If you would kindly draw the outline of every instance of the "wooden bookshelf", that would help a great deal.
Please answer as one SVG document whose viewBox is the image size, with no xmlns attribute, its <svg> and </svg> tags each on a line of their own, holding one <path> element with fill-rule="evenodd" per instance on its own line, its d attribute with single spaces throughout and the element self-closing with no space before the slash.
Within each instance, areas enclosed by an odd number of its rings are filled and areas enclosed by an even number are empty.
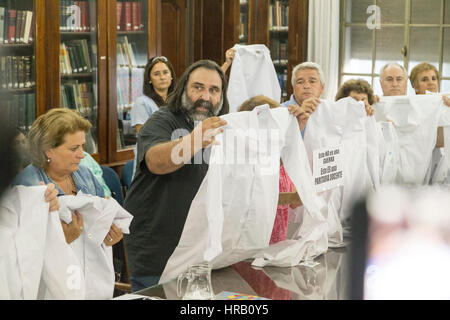
<svg viewBox="0 0 450 320">
<path fill-rule="evenodd" d="M 131 83 L 138 79 L 133 72 L 142 71 L 147 58 L 158 55 L 164 55 L 171 61 L 178 78 L 184 71 L 186 66 L 200 59 L 211 59 L 222 65 L 225 51 L 241 40 L 249 44 L 263 43 L 270 48 L 270 37 L 282 37 L 287 39 L 287 58 L 274 61 L 277 67 L 286 68 L 289 72 L 294 65 L 306 59 L 308 0 L 286 0 L 289 4 L 288 30 L 270 28 L 268 14 L 271 0 L 200 0 L 196 1 L 180 0 L 135 0 L 141 3 L 142 16 L 137 29 L 125 30 L 117 27 L 118 12 L 117 7 L 131 1 L 111 0 L 94 0 L 82 1 L 84 9 L 89 8 L 89 31 L 84 24 L 76 30 L 71 30 L 65 25 L 61 28 L 62 21 L 73 21 L 64 8 L 75 5 L 75 1 L 61 0 L 0 0 L 0 7 L 9 5 L 16 10 L 33 11 L 33 40 L 27 43 L 0 43 L 0 57 L 12 56 L 16 57 L 27 56 L 33 57 L 33 84 L 25 88 L 0 88 L 0 97 L 13 97 L 32 94 L 35 105 L 34 112 L 37 117 L 51 108 L 61 107 L 61 86 L 65 84 L 92 83 L 92 93 L 96 101 L 92 105 L 91 120 L 96 128 L 96 136 L 98 148 L 94 158 L 102 164 L 120 164 L 134 158 L 133 146 L 125 144 L 121 146 L 117 143 L 121 117 L 118 113 L 118 86 L 119 73 L 124 67 L 132 70 L 127 82 Z M 70 73 L 61 69 L 60 60 L 60 43 L 81 41 L 86 40 L 93 51 L 90 55 L 91 70 L 82 70 Z M 117 42 L 122 37 L 127 37 L 129 42 L 135 43 L 139 61 L 130 67 L 118 61 Z M 243 9 L 248 13 L 247 22 L 247 35 L 240 34 L 240 15 Z M 293 90 L 288 86 L 288 94 Z M 133 98 L 128 104 L 132 104 Z"/>
<path fill-rule="evenodd" d="M 68 6 L 76 5 L 74 1 L 25 0 L 25 1 L 8 1 L 23 7 L 26 2 L 36 15 L 35 25 L 37 37 L 33 43 L 25 44 L 18 43 L 10 44 L 0 43 L 0 52 L 2 56 L 11 54 L 24 55 L 28 52 L 36 58 L 35 86 L 31 88 L 16 88 L 6 89 L 0 88 L 1 97 L 33 93 L 36 97 L 36 103 L 35 112 L 37 116 L 54 107 L 61 107 L 64 100 L 62 95 L 61 86 L 68 85 L 88 85 L 93 90 L 89 93 L 94 99 L 85 116 L 92 122 L 97 146 L 94 158 L 102 164 L 116 163 L 123 163 L 133 158 L 132 148 L 118 149 L 116 138 L 118 130 L 117 99 L 116 85 L 117 79 L 117 62 L 116 41 L 119 36 L 137 37 L 145 43 L 145 52 L 139 53 L 146 58 L 151 54 L 160 54 L 161 46 L 160 30 L 155 30 L 160 19 L 155 16 L 161 12 L 161 0 L 141 0 L 145 20 L 141 21 L 144 29 L 118 31 L 116 25 L 117 3 L 126 1 L 96 0 L 83 1 L 84 10 L 88 9 L 89 20 L 84 19 L 84 24 L 74 30 L 70 30 L 69 26 L 60 24 L 65 21 L 72 21 L 65 10 Z M 60 43 L 70 43 L 84 40 L 88 42 L 89 48 L 90 70 L 82 70 L 69 73 L 60 66 Z M 142 68 L 146 64 L 142 62 L 135 67 Z M 0 0 L 0 6 L 7 1 Z M 57 16 L 61 19 L 49 19 Z"/>
<path fill-rule="evenodd" d="M 14 1 L 0 0 L 0 98 L 2 102 L 0 108 L 1 116 L 7 118 L 9 122 L 15 127 L 24 131 L 28 131 L 36 116 L 38 98 L 42 100 L 43 96 L 44 85 L 36 86 L 36 51 L 42 47 L 35 40 L 37 15 L 39 8 L 36 6 L 41 2 L 32 0 Z"/>
</svg>

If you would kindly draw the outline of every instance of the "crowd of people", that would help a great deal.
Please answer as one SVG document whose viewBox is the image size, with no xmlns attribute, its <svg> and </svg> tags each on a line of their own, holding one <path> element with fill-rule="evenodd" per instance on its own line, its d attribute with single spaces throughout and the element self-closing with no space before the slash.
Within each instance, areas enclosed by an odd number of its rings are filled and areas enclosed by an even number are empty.
<svg viewBox="0 0 450 320">
<path fill-rule="evenodd" d="M 199 153 L 204 157 L 228 123 L 220 117 L 230 112 L 227 97 L 227 77 L 225 73 L 232 64 L 235 53 L 235 49 L 228 49 L 225 56 L 225 63 L 221 66 L 210 60 L 196 61 L 177 79 L 171 62 L 163 56 L 153 57 L 146 64 L 144 76 L 143 95 L 135 101 L 131 113 L 132 124 L 138 133 L 135 177 L 126 195 L 124 207 L 133 217 L 130 227 L 130 233 L 125 235 L 113 222 L 103 240 L 103 246 L 112 246 L 124 238 L 128 259 L 132 292 L 158 284 L 166 263 L 176 247 L 184 226 L 190 206 L 208 170 L 208 163 L 190 163 L 194 156 Z M 60 205 L 57 197 L 81 193 L 103 198 L 112 196 L 102 177 L 98 165 L 83 149 L 86 133 L 90 130 L 91 124 L 74 110 L 57 108 L 50 110 L 36 119 L 26 136 L 28 149 L 24 148 L 25 136 L 20 132 L 13 133 L 16 138 L 1 144 L 3 154 L 20 157 L 24 161 L 5 161 L 1 191 L 7 190 L 9 184 L 17 186 L 33 186 L 46 185 L 45 201 L 49 203 L 49 212 L 57 211 Z M 293 94 L 288 101 L 282 103 L 261 95 L 249 99 L 240 106 L 239 111 L 250 111 L 260 105 L 267 104 L 272 108 L 286 108 L 297 120 L 303 137 L 308 129 L 308 119 L 321 103 L 321 96 L 326 85 L 321 67 L 313 62 L 303 62 L 293 68 L 292 79 Z M 375 95 L 370 84 L 362 79 L 351 79 L 342 84 L 336 95 L 335 100 L 351 97 L 363 102 L 367 116 L 373 116 L 375 112 L 372 106 L 381 98 Z M 399 96 L 406 95 L 408 76 L 405 67 L 395 63 L 384 65 L 380 72 L 380 83 L 384 96 Z M 409 78 L 416 94 L 437 93 L 439 89 L 439 75 L 434 65 L 423 62 L 412 69 Z M 61 220 L 61 225 L 67 244 L 75 242 L 84 231 L 83 210 L 74 210 L 70 224 Z M 270 244 L 285 240 L 287 235 L 289 205 L 279 204 L 277 211 Z M 279 192 L 296 192 L 280 161 Z M 442 148 L 444 144 L 443 128 L 439 128 L 436 148 Z M 297 202 L 290 204 L 291 209 L 302 205 L 300 197 Z M 443 96 L 444 104 L 450 107 L 450 98 Z M 20 167 L 9 168 L 14 163 L 21 163 Z M 181 161 L 175 164 L 173 154 Z M 10 141 L 16 141 L 15 146 Z"/>
</svg>

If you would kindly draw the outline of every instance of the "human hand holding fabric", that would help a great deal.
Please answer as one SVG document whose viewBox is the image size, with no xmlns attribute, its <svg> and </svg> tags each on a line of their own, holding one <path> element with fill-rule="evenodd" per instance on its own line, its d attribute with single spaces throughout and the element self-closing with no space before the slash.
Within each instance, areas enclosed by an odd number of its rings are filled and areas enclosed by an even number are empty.
<svg viewBox="0 0 450 320">
<path fill-rule="evenodd" d="M 194 129 L 191 133 L 191 140 L 194 144 L 194 151 L 198 151 L 195 147 L 195 140 L 201 138 L 201 142 L 202 144 L 201 149 L 205 148 L 212 144 L 217 144 L 214 137 L 223 132 L 222 126 L 226 125 L 228 123 L 219 117 L 211 117 L 204 120 L 198 125 Z"/>
<path fill-rule="evenodd" d="M 110 246 L 112 246 L 117 243 L 123 238 L 123 234 L 121 230 L 114 224 L 112 224 L 109 231 L 104 240 L 105 245 Z"/>
<path fill-rule="evenodd" d="M 72 213 L 72 221 L 69 225 L 63 221 L 61 221 L 62 226 L 66 241 L 69 244 L 75 240 L 81 235 L 83 228 L 83 218 L 81 214 L 76 210 Z"/>
<path fill-rule="evenodd" d="M 49 212 L 55 211 L 59 209 L 60 206 L 59 203 L 57 195 L 58 195 L 58 190 L 56 189 L 54 184 L 50 183 L 48 185 L 47 183 L 47 188 L 45 194 L 45 202 L 49 202 Z M 44 182 L 40 182 L 40 185 L 45 185 Z"/>
</svg>

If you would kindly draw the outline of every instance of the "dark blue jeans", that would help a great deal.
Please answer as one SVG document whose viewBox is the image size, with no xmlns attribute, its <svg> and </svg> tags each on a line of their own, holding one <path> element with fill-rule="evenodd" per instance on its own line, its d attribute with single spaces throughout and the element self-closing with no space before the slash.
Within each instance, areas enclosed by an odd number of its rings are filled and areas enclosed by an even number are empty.
<svg viewBox="0 0 450 320">
<path fill-rule="evenodd" d="M 130 275 L 131 291 L 132 292 L 138 291 L 158 284 L 160 277 L 158 276 L 134 276 Z"/>
</svg>

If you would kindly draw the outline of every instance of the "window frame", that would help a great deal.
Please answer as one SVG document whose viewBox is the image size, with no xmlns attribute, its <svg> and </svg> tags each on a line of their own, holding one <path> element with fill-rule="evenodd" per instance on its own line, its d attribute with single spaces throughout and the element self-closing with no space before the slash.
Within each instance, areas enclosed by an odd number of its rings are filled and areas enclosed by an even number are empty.
<svg viewBox="0 0 450 320">
<path fill-rule="evenodd" d="M 339 41 L 340 45 L 339 64 L 339 77 L 338 81 L 339 87 L 343 82 L 342 80 L 344 76 L 365 77 L 370 77 L 372 87 L 374 87 L 375 78 L 380 77 L 379 70 L 375 70 L 376 58 L 376 40 L 377 32 L 380 32 L 385 27 L 403 27 L 404 31 L 402 52 L 403 58 L 403 65 L 408 73 L 408 80 L 410 71 L 408 68 L 410 61 L 410 36 L 411 28 L 435 28 L 439 27 L 439 48 L 438 69 L 441 88 L 443 80 L 450 80 L 450 74 L 443 77 L 444 51 L 444 31 L 450 32 L 450 23 L 445 24 L 445 5 L 450 6 L 450 0 L 440 0 L 440 19 L 439 23 L 430 24 L 416 23 L 411 23 L 411 17 L 412 13 L 411 4 L 412 0 L 405 0 L 405 19 L 403 23 L 384 23 L 381 20 L 381 29 L 376 29 L 370 30 L 371 34 L 371 50 L 372 54 L 371 61 L 371 72 L 343 72 L 346 43 L 346 31 L 347 27 L 367 27 L 366 22 L 347 22 L 346 16 L 348 0 L 342 0 L 340 3 L 340 37 Z M 373 0 L 373 5 L 377 5 L 378 0 Z M 448 62 L 450 63 L 450 52 L 448 52 L 449 58 Z M 406 48 L 406 55 L 404 51 Z"/>
</svg>

